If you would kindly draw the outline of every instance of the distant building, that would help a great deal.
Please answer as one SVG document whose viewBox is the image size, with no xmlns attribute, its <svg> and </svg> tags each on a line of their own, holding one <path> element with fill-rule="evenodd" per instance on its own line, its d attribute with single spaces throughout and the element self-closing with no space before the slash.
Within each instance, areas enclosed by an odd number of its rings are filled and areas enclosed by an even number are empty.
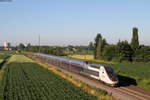
<svg viewBox="0 0 150 100">
<path fill-rule="evenodd" d="M 4 50 L 12 50 L 11 45 L 9 42 L 5 41 L 4 40 L 3 47 L 4 45 Z"/>
</svg>

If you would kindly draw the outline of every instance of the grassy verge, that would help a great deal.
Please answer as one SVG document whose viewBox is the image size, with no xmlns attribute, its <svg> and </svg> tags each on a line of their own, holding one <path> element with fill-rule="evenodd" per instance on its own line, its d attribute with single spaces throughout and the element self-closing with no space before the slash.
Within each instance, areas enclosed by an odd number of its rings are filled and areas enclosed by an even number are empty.
<svg viewBox="0 0 150 100">
<path fill-rule="evenodd" d="M 138 87 L 144 88 L 145 89 L 150 90 L 150 74 L 149 76 L 150 70 L 150 63 L 141 63 L 135 62 L 131 63 L 127 62 L 119 63 L 115 62 L 111 62 L 100 60 L 89 59 L 88 56 L 86 60 L 90 61 L 91 62 L 103 64 L 112 66 L 114 68 L 118 75 L 123 76 L 119 78 L 121 79 L 119 80 L 123 81 L 120 83 L 124 83 L 129 82 L 129 84 L 136 83 Z M 79 57 L 83 55 L 78 56 L 76 55 L 73 56 L 72 54 L 71 56 L 68 56 L 76 59 L 83 59 L 83 57 Z"/>
<path fill-rule="evenodd" d="M 3 80 L 4 74 L 6 67 L 7 63 L 8 64 L 7 60 L 8 61 L 10 56 L 7 55 L 7 58 L 6 56 L 4 57 L 3 58 L 1 54 L 1 58 L 2 58 L 4 59 L 0 59 L 0 100 L 2 100 L 3 94 L 3 86 L 2 88 L 3 84 Z"/>
<path fill-rule="evenodd" d="M 2 81 L 4 74 L 4 66 L 0 71 L 0 100 L 4 100 L 2 99 L 3 95 L 3 90 L 2 85 Z"/>
</svg>

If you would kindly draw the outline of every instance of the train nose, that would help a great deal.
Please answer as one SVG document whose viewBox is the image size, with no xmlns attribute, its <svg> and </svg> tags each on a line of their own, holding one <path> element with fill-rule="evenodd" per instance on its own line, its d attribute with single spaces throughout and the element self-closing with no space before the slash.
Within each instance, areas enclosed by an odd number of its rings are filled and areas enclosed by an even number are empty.
<svg viewBox="0 0 150 100">
<path fill-rule="evenodd" d="M 112 85 L 111 83 L 111 86 L 116 87 L 118 86 L 118 81 L 114 81 Z"/>
</svg>

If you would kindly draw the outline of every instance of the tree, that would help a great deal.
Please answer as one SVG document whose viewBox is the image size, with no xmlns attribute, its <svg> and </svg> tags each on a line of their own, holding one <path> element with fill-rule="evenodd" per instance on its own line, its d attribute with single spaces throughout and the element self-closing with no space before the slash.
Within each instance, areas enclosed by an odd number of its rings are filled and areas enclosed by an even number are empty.
<svg viewBox="0 0 150 100">
<path fill-rule="evenodd" d="M 30 48 L 31 44 L 29 42 L 26 47 L 29 48 Z"/>
<path fill-rule="evenodd" d="M 138 28 L 133 28 L 132 38 L 131 42 L 131 46 L 134 51 L 136 51 L 139 47 L 138 32 Z"/>
<path fill-rule="evenodd" d="M 25 48 L 24 44 L 21 43 L 18 45 L 18 49 L 23 50 Z"/>
<path fill-rule="evenodd" d="M 29 42 L 25 48 L 25 50 L 29 51 L 29 49 L 31 46 L 31 44 Z"/>
<path fill-rule="evenodd" d="M 102 53 L 102 37 L 100 33 L 98 33 L 95 39 L 95 47 L 94 58 L 97 59 L 101 57 Z"/>
<path fill-rule="evenodd" d="M 118 57 L 117 54 L 118 54 L 117 50 L 117 46 L 115 45 L 109 45 L 105 46 L 104 50 L 103 48 L 102 56 L 104 60 L 110 61 L 114 58 Z"/>
<path fill-rule="evenodd" d="M 104 49 L 107 44 L 108 46 L 108 44 L 105 38 L 102 40 L 102 52 L 103 50 Z"/>
<path fill-rule="evenodd" d="M 133 50 L 129 44 L 128 45 L 128 41 L 124 40 L 126 41 L 122 41 L 122 43 L 120 40 L 117 44 L 118 52 L 118 56 L 120 57 L 120 61 L 125 60 L 132 61 L 133 51 Z"/>
<path fill-rule="evenodd" d="M 91 50 L 95 49 L 94 48 L 94 46 L 93 42 L 89 42 L 88 48 Z"/>
<path fill-rule="evenodd" d="M 134 57 L 134 61 L 141 62 L 146 62 L 150 61 L 150 47 L 149 46 L 145 46 L 143 45 L 142 47 L 142 45 L 138 48 L 140 49 L 137 49 Z"/>
</svg>

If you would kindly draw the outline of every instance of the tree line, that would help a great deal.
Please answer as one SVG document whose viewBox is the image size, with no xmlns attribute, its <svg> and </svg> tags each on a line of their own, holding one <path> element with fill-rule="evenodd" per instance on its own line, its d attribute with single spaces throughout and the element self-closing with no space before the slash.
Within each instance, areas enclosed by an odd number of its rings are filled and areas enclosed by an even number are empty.
<svg viewBox="0 0 150 100">
<path fill-rule="evenodd" d="M 139 62 L 140 61 L 145 62 L 150 61 L 150 47 L 148 46 L 140 45 L 139 42 L 138 32 L 138 28 L 134 27 L 136 28 L 133 28 L 131 43 L 130 43 L 126 40 L 123 41 L 119 40 L 117 44 L 108 44 L 105 38 L 104 39 L 100 33 L 98 33 L 95 39 L 94 48 L 94 58 L 97 59 L 101 59 L 109 61 L 120 61 L 118 62 L 127 61 L 131 61 L 129 62 L 135 61 Z"/>
<path fill-rule="evenodd" d="M 19 52 L 24 51 L 30 52 L 34 52 L 38 53 L 36 52 L 42 53 L 54 55 L 61 56 L 65 56 L 75 54 L 88 54 L 88 53 L 92 54 L 92 50 L 94 49 L 92 44 L 92 47 L 84 46 L 76 46 L 70 45 L 61 47 L 59 46 L 44 46 L 40 45 L 42 46 L 35 45 L 31 45 L 29 42 L 26 46 L 22 43 L 20 43 L 17 47 L 17 49 Z"/>
<path fill-rule="evenodd" d="M 64 49 L 63 47 L 53 46 L 39 46 L 41 47 L 37 46 L 28 46 L 23 50 L 30 52 L 36 52 L 48 54 L 59 56 L 66 56 L 66 52 L 65 54 Z"/>
<path fill-rule="evenodd" d="M 94 55 L 94 59 L 100 59 L 110 61 L 118 61 L 116 62 L 128 61 L 133 62 L 131 61 L 142 62 L 146 62 L 150 61 L 150 46 L 140 45 L 139 40 L 138 32 L 138 28 L 134 27 L 132 32 L 132 36 L 130 44 L 127 40 L 120 41 L 122 40 L 120 40 L 115 44 L 111 44 L 107 43 L 106 39 L 102 37 L 102 36 L 99 32 L 97 35 L 95 39 L 95 42 L 90 42 L 88 46 L 77 46 L 69 45 L 64 47 L 56 46 L 45 46 L 31 45 L 30 43 L 25 46 L 24 44 L 20 43 L 17 47 L 18 51 L 19 51 L 38 52 L 43 53 L 60 56 L 64 56 L 72 54 L 81 54 L 85 55 L 88 54 L 92 54 Z"/>
</svg>

